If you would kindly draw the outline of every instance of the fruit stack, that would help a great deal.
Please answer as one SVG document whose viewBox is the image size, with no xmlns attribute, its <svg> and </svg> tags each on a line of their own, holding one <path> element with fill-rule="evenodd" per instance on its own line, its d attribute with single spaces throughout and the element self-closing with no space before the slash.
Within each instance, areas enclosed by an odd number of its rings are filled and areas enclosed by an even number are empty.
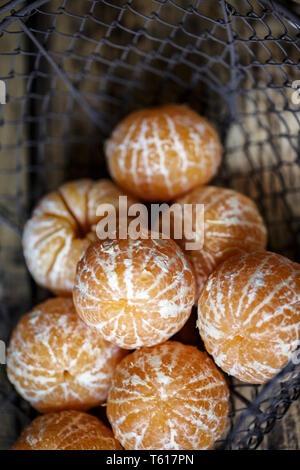
<svg viewBox="0 0 300 470">
<path fill-rule="evenodd" d="M 294 354 L 300 339 L 300 266 L 281 255 L 265 251 L 267 240 L 266 228 L 254 202 L 244 195 L 230 189 L 206 185 L 215 175 L 221 162 L 222 148 L 217 132 L 207 120 L 185 106 L 170 105 L 132 113 L 117 126 L 105 146 L 108 167 L 113 180 L 80 180 L 67 183 L 40 200 L 25 228 L 23 236 L 24 254 L 28 268 L 36 282 L 56 294 L 21 318 L 12 335 L 8 350 L 7 371 L 10 380 L 20 395 L 41 414 L 25 429 L 13 449 L 141 449 L 190 450 L 211 448 L 225 430 L 229 406 L 229 393 L 224 372 L 241 381 L 255 384 L 264 383 L 276 374 Z M 204 206 L 202 226 L 194 225 L 192 209 L 189 220 L 181 219 L 191 223 L 194 240 L 202 240 L 201 246 L 191 249 L 186 232 L 176 241 L 164 233 L 153 232 L 143 227 L 140 237 L 122 237 L 116 228 L 105 240 L 97 237 L 97 225 L 103 218 L 97 208 L 109 204 L 120 218 L 120 196 L 127 196 L 128 207 L 132 208 L 143 200 L 150 202 L 173 202 L 178 208 Z M 191 329 L 191 338 L 197 325 L 206 350 L 177 341 L 184 326 Z M 100 405 L 104 406 L 110 427 L 99 420 L 95 411 Z M 197 307 L 197 322 L 191 315 L 193 306 Z"/>
</svg>

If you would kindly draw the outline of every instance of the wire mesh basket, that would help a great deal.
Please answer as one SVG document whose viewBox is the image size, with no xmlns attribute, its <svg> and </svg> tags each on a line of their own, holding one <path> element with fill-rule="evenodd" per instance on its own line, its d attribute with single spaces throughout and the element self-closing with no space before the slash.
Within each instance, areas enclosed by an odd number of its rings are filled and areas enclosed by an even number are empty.
<svg viewBox="0 0 300 470">
<path fill-rule="evenodd" d="M 189 104 L 215 124 L 220 134 L 225 150 L 222 166 L 214 183 L 234 188 L 248 195 L 256 201 L 269 229 L 269 248 L 299 262 L 300 218 L 299 98 L 296 89 L 299 76 L 300 19 L 294 10 L 275 1 L 241 0 L 220 1 L 196 0 L 41 0 L 27 1 L 13 0 L 0 7 L 0 79 L 6 88 L 6 104 L 0 105 L 0 138 L 1 150 L 0 173 L 0 339 L 6 343 L 18 317 L 50 294 L 35 285 L 26 270 L 20 240 L 23 225 L 35 204 L 43 194 L 55 188 L 63 181 L 86 176 L 99 178 L 107 176 L 102 149 L 103 142 L 117 122 L 131 110 L 168 102 L 181 102 Z M 256 448 L 300 393 L 300 373 L 298 361 L 294 361 L 265 386 L 246 385 L 228 377 L 231 391 L 231 407 L 230 422 L 225 436 L 217 443 L 216 448 Z M 0 365 L 0 448 L 9 448 L 21 430 L 35 415 L 34 410 L 18 396 L 6 379 L 5 365 Z"/>
</svg>

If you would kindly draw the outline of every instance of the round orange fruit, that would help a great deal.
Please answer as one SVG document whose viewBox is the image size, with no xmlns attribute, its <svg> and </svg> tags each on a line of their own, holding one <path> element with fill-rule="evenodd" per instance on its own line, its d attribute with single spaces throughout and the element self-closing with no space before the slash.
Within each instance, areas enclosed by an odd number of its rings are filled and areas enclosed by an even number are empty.
<svg viewBox="0 0 300 470">
<path fill-rule="evenodd" d="M 96 225 L 101 218 L 97 214 L 97 208 L 102 204 L 110 204 L 114 206 L 118 215 L 119 199 L 125 193 L 108 180 L 95 181 L 84 179 L 63 184 L 57 191 L 48 194 L 42 199 L 34 210 L 32 215 L 25 225 L 23 236 L 23 247 L 25 259 L 29 270 L 36 282 L 59 295 L 72 295 L 72 288 L 77 264 L 81 256 L 91 242 L 96 240 Z M 128 206 L 136 202 L 132 197 L 128 197 Z"/>
<path fill-rule="evenodd" d="M 125 352 L 106 341 L 94 331 L 89 328 L 79 319 L 71 298 L 54 298 L 46 301 L 35 307 L 32 311 L 21 318 L 12 335 L 7 354 L 7 371 L 9 379 L 21 396 L 40 412 L 47 412 L 66 409 L 75 409 L 84 410 L 103 403 L 106 399 L 111 382 L 114 369 Z"/>
<path fill-rule="evenodd" d="M 198 328 L 207 350 L 213 357 L 217 365 L 229 374 L 234 376 L 243 381 L 251 383 L 263 383 L 275 375 L 288 361 L 299 344 L 300 336 L 300 265 L 278 254 L 267 252 L 253 252 L 231 257 L 218 266 L 210 276 L 199 298 L 198 311 Z"/>
<path fill-rule="evenodd" d="M 17 442 L 13 446 L 12 450 L 121 450 L 122 447 L 114 437 L 112 431 L 107 427 L 97 418 L 84 412 L 73 410 L 65 410 L 51 413 L 38 417 L 31 422 L 29 426 L 25 428 Z"/>
<path fill-rule="evenodd" d="M 172 104 L 156 108 L 140 110 L 132 113 L 119 123 L 106 143 L 105 150 L 110 173 L 113 178 L 121 187 L 135 195 L 148 200 L 169 200 L 182 194 L 201 184 L 208 182 L 216 173 L 221 161 L 222 147 L 218 136 L 213 126 L 203 117 L 186 106 Z"/>
<path fill-rule="evenodd" d="M 158 344 L 165 341 L 179 330 L 187 320 L 191 312 L 194 299 L 196 286 L 193 272 L 183 253 L 173 240 L 151 239 L 151 231 L 146 239 L 118 239 L 107 241 L 99 241 L 92 244 L 78 264 L 73 293 L 74 303 L 78 314 L 86 324 L 97 329 L 106 340 L 126 349 L 131 349 Z"/>
<path fill-rule="evenodd" d="M 194 450 L 211 448 L 223 431 L 227 420 L 229 392 L 224 377 L 207 354 L 192 346 L 188 346 L 174 341 L 169 341 L 163 344 L 150 348 L 143 348 L 134 352 L 122 360 L 116 369 L 107 403 L 107 414 L 115 436 L 126 450 L 158 449 L 167 450 Z"/>
<path fill-rule="evenodd" d="M 210 273 L 214 270 L 216 266 L 227 258 L 237 253 L 261 250 L 265 249 L 267 241 L 267 232 L 262 218 L 255 204 L 251 199 L 235 190 L 211 186 L 205 186 L 197 188 L 175 201 L 182 209 L 184 226 L 189 226 L 189 222 L 193 230 L 193 239 L 187 240 L 183 234 L 183 238 L 176 241 L 185 251 L 194 269 L 197 281 L 198 298 Z M 196 227 L 196 205 L 203 205 L 204 210 L 202 224 Z M 187 242 L 199 242 L 199 247 L 186 250 Z M 192 209 L 190 212 L 184 210 L 189 204 Z"/>
</svg>

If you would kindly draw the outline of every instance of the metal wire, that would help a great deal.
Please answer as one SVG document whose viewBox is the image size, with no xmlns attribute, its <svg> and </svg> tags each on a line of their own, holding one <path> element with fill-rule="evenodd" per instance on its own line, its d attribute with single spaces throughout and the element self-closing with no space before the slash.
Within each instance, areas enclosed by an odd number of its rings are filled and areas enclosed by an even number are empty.
<svg viewBox="0 0 300 470">
<path fill-rule="evenodd" d="M 0 140 L 1 152 L 0 175 L 0 337 L 6 340 L 20 315 L 48 294 L 35 285 L 26 271 L 19 237 L 24 223 L 33 207 L 42 195 L 66 180 L 84 176 L 95 177 L 107 176 L 101 145 L 115 124 L 132 109 L 168 102 L 186 102 L 213 121 L 219 130 L 225 149 L 224 161 L 215 183 L 235 188 L 251 196 L 258 204 L 269 228 L 269 248 L 299 261 L 300 231 L 300 208 L 299 105 L 292 102 L 293 81 L 299 79 L 300 21 L 297 14 L 278 1 L 242 0 L 220 1 L 198 0 L 154 0 L 146 2 L 142 0 L 45 0 L 27 1 L 13 0 L 0 7 L 0 79 L 6 82 L 7 104 L 0 106 Z M 294 375 L 287 380 L 284 372 L 264 387 L 244 385 L 230 379 L 232 409 L 227 436 L 217 444 L 217 448 L 255 448 L 299 393 L 299 367 L 294 365 Z M 33 410 L 19 398 L 8 384 L 4 371 L 0 379 L 0 413 L 4 413 L 9 424 L 5 436 L 0 435 L 0 447 L 9 447 L 22 427 L 34 416 Z"/>
</svg>

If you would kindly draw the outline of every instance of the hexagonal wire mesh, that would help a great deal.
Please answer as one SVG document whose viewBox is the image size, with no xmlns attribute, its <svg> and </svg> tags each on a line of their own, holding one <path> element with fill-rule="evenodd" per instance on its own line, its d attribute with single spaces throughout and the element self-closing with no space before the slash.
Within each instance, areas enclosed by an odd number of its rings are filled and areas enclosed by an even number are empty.
<svg viewBox="0 0 300 470">
<path fill-rule="evenodd" d="M 13 0 L 0 7 L 0 78 L 6 83 L 7 103 L 1 106 L 0 131 L 1 153 L 0 180 L 0 289 L 1 295 L 0 338 L 6 341 L 19 316 L 48 294 L 33 283 L 25 268 L 20 241 L 22 226 L 33 206 L 43 194 L 59 185 L 62 181 L 85 176 L 102 177 L 107 175 L 102 150 L 103 141 L 120 118 L 133 109 L 168 102 L 186 102 L 213 121 L 219 130 L 225 149 L 224 160 L 215 183 L 232 187 L 247 194 L 257 202 L 269 228 L 269 248 L 299 261 L 300 205 L 299 105 L 292 103 L 293 81 L 298 79 L 300 18 L 276 1 L 241 0 L 221 1 L 195 0 L 154 0 L 146 2 L 142 0 L 38 0 L 26 2 Z M 232 409 L 229 429 L 217 448 L 244 448 L 255 447 L 300 393 L 300 366 L 291 364 L 279 376 L 263 387 L 246 385 L 230 379 Z M 1 401 L 0 447 L 7 448 L 12 444 L 20 430 L 36 413 L 15 393 L 5 377 L 5 367 L 1 366 L 0 385 Z"/>
</svg>

